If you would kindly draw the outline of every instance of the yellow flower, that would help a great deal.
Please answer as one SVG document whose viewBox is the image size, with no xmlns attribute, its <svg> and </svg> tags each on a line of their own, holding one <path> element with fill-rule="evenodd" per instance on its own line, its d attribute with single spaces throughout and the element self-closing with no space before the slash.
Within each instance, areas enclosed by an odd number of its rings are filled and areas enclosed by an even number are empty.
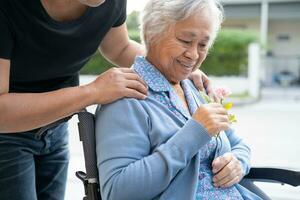
<svg viewBox="0 0 300 200">
<path fill-rule="evenodd" d="M 226 110 L 230 110 L 232 108 L 233 104 L 232 102 L 228 102 L 226 103 L 224 102 L 224 98 L 230 95 L 231 93 L 232 92 L 228 89 L 224 90 L 223 88 L 219 88 L 217 89 L 216 90 L 218 94 L 219 92 L 218 97 L 222 99 L 221 100 L 220 102 L 222 105 Z M 211 98 L 205 93 L 201 91 L 199 92 L 202 98 L 204 99 L 205 103 L 211 103 L 215 101 Z M 237 122 L 236 116 L 232 114 L 228 114 L 228 116 L 230 123 L 234 123 Z M 220 137 L 219 136 L 220 133 L 216 134 L 216 137 Z"/>
<path fill-rule="evenodd" d="M 223 106 L 226 110 L 228 110 L 232 108 L 233 104 L 234 103 L 230 102 L 228 103 L 224 103 Z"/>
</svg>

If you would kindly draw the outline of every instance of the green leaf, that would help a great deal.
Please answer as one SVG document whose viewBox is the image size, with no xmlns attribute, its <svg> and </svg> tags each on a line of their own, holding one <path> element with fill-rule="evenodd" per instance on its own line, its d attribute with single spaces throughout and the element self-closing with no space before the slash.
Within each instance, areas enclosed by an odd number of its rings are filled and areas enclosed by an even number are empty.
<svg viewBox="0 0 300 200">
<path fill-rule="evenodd" d="M 229 121 L 232 123 L 237 122 L 236 116 L 232 114 L 229 114 L 228 117 L 229 117 Z"/>
<path fill-rule="evenodd" d="M 212 103 L 213 101 L 205 92 L 199 91 L 199 92 L 201 96 L 204 100 L 206 103 Z"/>
</svg>

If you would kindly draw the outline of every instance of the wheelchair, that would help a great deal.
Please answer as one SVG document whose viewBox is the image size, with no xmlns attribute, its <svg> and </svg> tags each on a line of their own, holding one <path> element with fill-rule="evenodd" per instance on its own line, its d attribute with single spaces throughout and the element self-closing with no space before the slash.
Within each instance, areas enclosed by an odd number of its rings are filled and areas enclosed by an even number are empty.
<svg viewBox="0 0 300 200">
<path fill-rule="evenodd" d="M 76 171 L 76 176 L 83 182 L 85 193 L 83 200 L 101 200 L 101 196 L 99 187 L 98 174 L 95 146 L 95 120 L 93 114 L 86 111 L 79 112 L 78 115 L 79 123 L 78 121 L 79 136 L 82 143 L 84 155 L 86 172 L 80 171 Z M 271 182 L 275 183 L 286 184 L 296 187 L 300 185 L 300 171 L 295 171 L 286 169 L 276 168 L 263 168 L 251 167 L 249 174 L 244 177 L 240 184 L 242 185 L 265 200 L 270 200 L 270 197 L 261 189 L 254 184 L 254 182 Z"/>
</svg>

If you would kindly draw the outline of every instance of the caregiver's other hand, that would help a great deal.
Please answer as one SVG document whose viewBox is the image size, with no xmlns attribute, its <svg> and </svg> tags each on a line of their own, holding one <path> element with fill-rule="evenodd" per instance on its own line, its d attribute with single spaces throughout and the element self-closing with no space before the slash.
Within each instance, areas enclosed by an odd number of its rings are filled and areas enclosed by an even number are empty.
<svg viewBox="0 0 300 200">
<path fill-rule="evenodd" d="M 217 96 L 216 96 L 212 87 L 212 85 L 207 75 L 204 73 L 199 69 L 196 69 L 190 76 L 190 78 L 193 82 L 197 89 L 201 91 L 206 93 L 212 99 L 216 102 L 219 102 L 219 100 Z"/>
<path fill-rule="evenodd" d="M 235 156 L 234 154 L 230 152 L 231 153 L 226 153 L 223 155 L 214 159 L 212 163 L 212 171 L 214 174 L 213 180 L 214 186 L 223 188 L 225 187 L 229 187 L 239 182 L 242 178 L 243 177 L 242 166 L 240 162 Z"/>
<path fill-rule="evenodd" d="M 147 94 L 148 89 L 146 83 L 135 73 L 133 69 L 125 68 L 112 68 L 99 76 L 91 83 L 85 86 L 88 88 L 92 96 L 92 100 L 94 104 L 105 104 L 110 103 L 118 99 L 125 97 L 130 97 L 140 99 L 145 99 Z"/>
<path fill-rule="evenodd" d="M 214 136 L 218 134 L 220 132 L 229 129 L 230 125 L 229 119 L 228 118 L 228 114 L 221 104 L 217 103 L 210 103 L 208 104 L 204 104 L 199 107 L 195 112 L 192 117 L 204 127 L 205 127 L 207 131 L 210 136 Z"/>
</svg>

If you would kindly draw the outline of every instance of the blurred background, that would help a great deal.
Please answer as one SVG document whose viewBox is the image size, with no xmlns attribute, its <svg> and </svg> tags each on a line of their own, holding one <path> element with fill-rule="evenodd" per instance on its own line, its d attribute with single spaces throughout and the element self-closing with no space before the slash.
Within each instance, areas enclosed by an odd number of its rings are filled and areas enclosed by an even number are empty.
<svg viewBox="0 0 300 200">
<path fill-rule="evenodd" d="M 221 31 L 205 62 L 200 68 L 209 76 L 214 86 L 228 86 L 233 92 L 229 101 L 234 101 L 234 108 L 230 111 L 237 116 L 238 121 L 234 126 L 236 132 L 252 147 L 252 166 L 284 167 L 300 171 L 300 50 L 300 0 L 221 0 L 225 13 L 225 20 Z M 75 171 L 84 170 L 84 162 L 82 149 L 77 130 L 77 119 L 75 115 L 70 122 L 70 143 L 71 157 L 66 198 L 67 200 L 82 199 L 84 192 L 83 185 L 74 175 Z M 139 14 L 147 0 L 127 0 L 128 4 L 127 9 L 128 13 L 127 24 L 130 38 L 140 43 L 139 32 Z M 90 82 L 99 74 L 113 66 L 97 52 L 86 66 L 81 70 L 81 85 Z M 300 188 L 270 183 L 264 184 L 258 183 L 274 200 L 300 200 Z M 96 106 L 90 106 L 89 111 L 94 112 Z"/>
</svg>

